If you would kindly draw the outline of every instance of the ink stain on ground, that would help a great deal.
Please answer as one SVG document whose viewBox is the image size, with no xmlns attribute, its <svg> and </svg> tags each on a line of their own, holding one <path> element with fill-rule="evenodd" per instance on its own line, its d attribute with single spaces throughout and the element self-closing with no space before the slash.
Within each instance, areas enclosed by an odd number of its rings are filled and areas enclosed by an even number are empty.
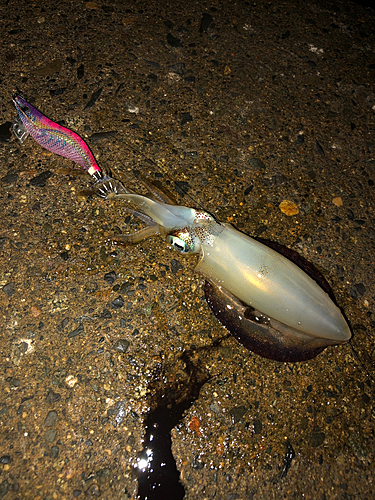
<svg viewBox="0 0 375 500">
<path fill-rule="evenodd" d="M 348 1 L 277 1 L 266 3 L 210 1 L 199 4 L 186 2 L 73 2 L 66 0 L 46 4 L 14 0 L 0 4 L 3 37 L 0 79 L 0 202 L 3 218 L 0 240 L 1 375 L 0 418 L 0 497 L 6 500 L 95 497 L 114 500 L 145 498 L 158 479 L 138 476 L 138 463 L 154 423 L 170 417 L 160 449 L 168 450 L 170 433 L 174 482 L 184 499 L 337 498 L 364 498 L 372 496 L 374 477 L 374 247 L 375 11 Z M 196 258 L 180 256 L 156 237 L 130 247 L 115 246 L 112 235 L 134 232 L 144 226 L 121 204 L 78 195 L 92 186 L 90 177 L 78 173 L 66 159 L 51 154 L 29 139 L 22 145 L 10 132 L 15 113 L 10 94 L 19 90 L 48 117 L 71 128 L 87 141 L 100 165 L 136 192 L 145 193 L 134 170 L 157 181 L 175 196 L 179 204 L 201 208 L 250 235 L 260 236 L 297 251 L 323 273 L 353 330 L 350 345 L 327 348 L 313 360 L 295 364 L 268 361 L 245 350 L 217 322 L 204 300 L 203 280 L 194 273 Z M 186 390 L 189 379 L 184 352 L 195 370 L 204 375 L 192 384 L 198 392 Z M 283 213 L 279 207 L 286 200 L 299 209 Z"/>
<path fill-rule="evenodd" d="M 172 498 L 176 500 L 184 498 L 185 491 L 180 479 L 180 474 L 176 467 L 176 463 L 171 450 L 171 430 L 180 423 L 184 412 L 188 410 L 194 401 L 198 398 L 201 387 L 208 381 L 210 377 L 206 369 L 201 364 L 205 352 L 215 349 L 215 345 L 207 348 L 200 348 L 199 358 L 197 351 L 185 351 L 177 363 L 172 366 L 164 365 L 162 369 L 156 374 L 149 387 L 150 393 L 149 403 L 151 407 L 146 416 L 144 424 L 145 428 L 145 434 L 143 448 L 138 460 L 138 495 L 141 500 L 154 500 Z"/>
</svg>

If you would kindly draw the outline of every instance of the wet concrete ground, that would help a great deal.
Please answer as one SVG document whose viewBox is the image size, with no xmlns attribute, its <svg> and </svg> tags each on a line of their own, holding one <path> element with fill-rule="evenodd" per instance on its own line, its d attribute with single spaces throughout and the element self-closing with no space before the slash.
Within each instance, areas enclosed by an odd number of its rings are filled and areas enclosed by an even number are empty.
<svg viewBox="0 0 375 500">
<path fill-rule="evenodd" d="M 88 175 L 76 176 L 71 162 L 44 150 L 30 138 L 22 145 L 2 127 L 0 136 L 1 270 L 1 380 L 0 499 L 138 498 L 137 461 L 143 446 L 144 423 L 148 410 L 183 401 L 193 402 L 172 429 L 172 450 L 187 499 L 251 500 L 280 498 L 343 499 L 374 498 L 374 312 L 375 11 L 344 1 L 200 2 L 34 2 L 9 0 L 1 3 L 0 125 L 15 119 L 10 93 L 19 88 L 41 112 L 79 133 L 88 142 L 101 167 L 137 191 L 143 189 L 133 174 L 135 168 L 168 188 L 183 205 L 200 207 L 249 234 L 268 238 L 294 249 L 315 264 L 329 281 L 354 333 L 349 345 L 329 348 L 310 362 L 291 364 L 274 362 L 249 353 L 230 337 L 209 310 L 202 294 L 203 279 L 193 273 L 197 257 L 183 257 L 159 239 L 149 239 L 133 247 L 115 246 L 110 238 L 118 232 L 133 232 L 143 224 L 129 215 L 121 204 L 78 195 L 92 183 Z M 279 207 L 287 199 L 299 209 L 296 215 L 286 215 Z M 147 498 L 179 498 L 165 492 Z"/>
</svg>

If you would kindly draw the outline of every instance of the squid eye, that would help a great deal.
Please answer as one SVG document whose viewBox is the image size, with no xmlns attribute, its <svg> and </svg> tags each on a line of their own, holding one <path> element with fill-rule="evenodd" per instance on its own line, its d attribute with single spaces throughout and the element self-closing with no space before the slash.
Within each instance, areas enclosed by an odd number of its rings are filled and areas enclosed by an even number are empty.
<svg viewBox="0 0 375 500">
<path fill-rule="evenodd" d="M 189 253 L 190 249 L 187 243 L 181 239 L 177 237 L 172 235 L 168 235 L 166 239 L 168 243 L 178 251 L 181 253 Z"/>
</svg>

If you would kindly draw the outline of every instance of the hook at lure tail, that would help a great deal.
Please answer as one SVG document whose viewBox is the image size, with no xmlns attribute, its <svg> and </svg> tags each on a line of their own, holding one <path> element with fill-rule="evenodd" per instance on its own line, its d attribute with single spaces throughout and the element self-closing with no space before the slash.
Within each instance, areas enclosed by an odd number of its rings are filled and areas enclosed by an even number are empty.
<svg viewBox="0 0 375 500">
<path fill-rule="evenodd" d="M 97 181 L 111 179 L 103 174 L 87 144 L 78 134 L 52 121 L 31 105 L 19 95 L 13 94 L 12 99 L 17 111 L 18 115 L 13 125 L 13 131 L 22 144 L 29 135 L 39 144 L 46 149 L 71 160 L 80 166 L 85 170 Z"/>
</svg>

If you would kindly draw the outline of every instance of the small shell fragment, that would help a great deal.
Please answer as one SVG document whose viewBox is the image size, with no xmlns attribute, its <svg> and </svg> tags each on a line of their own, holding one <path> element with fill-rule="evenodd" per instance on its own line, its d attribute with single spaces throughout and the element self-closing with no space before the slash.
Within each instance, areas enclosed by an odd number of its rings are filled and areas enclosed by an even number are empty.
<svg viewBox="0 0 375 500">
<path fill-rule="evenodd" d="M 342 198 L 340 196 L 338 197 L 334 197 L 332 200 L 333 204 L 337 206 L 337 207 L 341 207 L 343 204 Z"/>
<path fill-rule="evenodd" d="M 299 213 L 299 210 L 296 204 L 293 202 L 286 200 L 285 200 L 280 203 L 279 207 L 282 212 L 288 216 L 298 215 L 297 214 Z"/>
<path fill-rule="evenodd" d="M 31 316 L 35 318 L 39 317 L 42 313 L 42 312 L 38 307 L 33 305 L 32 307 L 31 305 L 30 312 Z"/>
<path fill-rule="evenodd" d="M 200 427 L 201 423 L 199 419 L 199 418 L 194 416 L 191 420 L 188 425 L 189 429 L 196 433 L 199 437 L 202 434 L 200 430 Z"/>
</svg>

